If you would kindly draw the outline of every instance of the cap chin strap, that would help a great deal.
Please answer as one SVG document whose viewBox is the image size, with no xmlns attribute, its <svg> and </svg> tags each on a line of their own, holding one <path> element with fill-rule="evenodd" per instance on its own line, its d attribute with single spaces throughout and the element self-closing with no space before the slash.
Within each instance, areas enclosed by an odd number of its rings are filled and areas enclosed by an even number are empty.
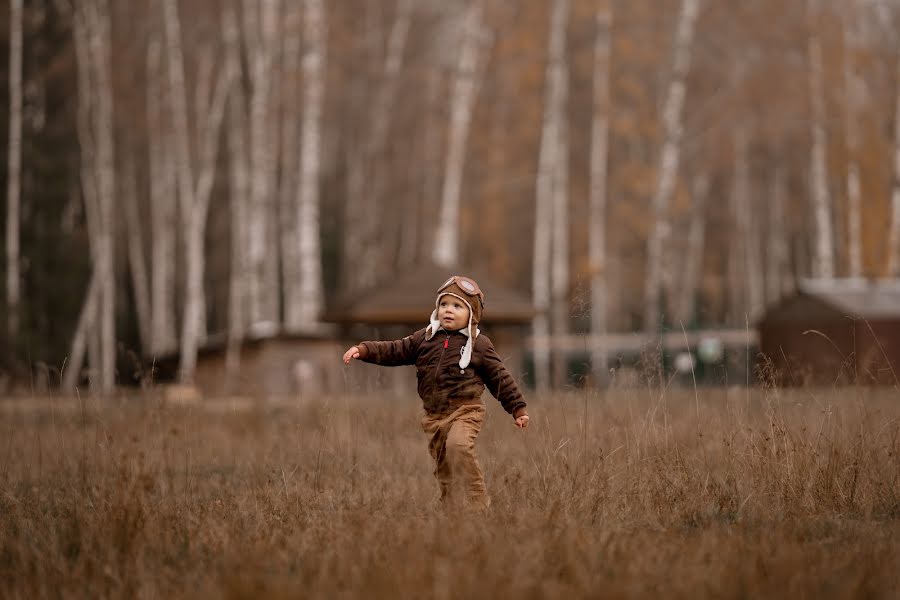
<svg viewBox="0 0 900 600">
<path fill-rule="evenodd" d="M 469 322 L 467 327 L 461 331 L 468 339 L 464 347 L 459 364 L 460 369 L 464 369 L 469 366 L 473 350 L 474 340 L 480 333 L 480 329 L 473 327 L 472 319 L 474 314 L 470 303 L 465 298 L 453 293 L 441 293 L 436 300 L 436 307 L 430 317 L 430 323 L 426 330 L 425 340 L 430 340 L 439 330 L 444 329 L 440 324 L 438 316 L 438 309 L 440 297 L 444 295 L 450 295 L 464 302 L 469 309 Z M 474 339 L 471 333 L 474 328 Z"/>
</svg>

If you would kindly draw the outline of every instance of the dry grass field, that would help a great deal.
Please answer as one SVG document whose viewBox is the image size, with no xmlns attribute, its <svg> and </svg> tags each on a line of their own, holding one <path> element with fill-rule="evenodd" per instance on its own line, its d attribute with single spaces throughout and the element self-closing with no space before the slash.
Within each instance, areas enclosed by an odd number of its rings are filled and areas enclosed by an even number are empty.
<svg viewBox="0 0 900 600">
<path fill-rule="evenodd" d="M 492 398 L 478 449 L 494 504 L 484 516 L 444 515 L 439 508 L 416 399 L 353 395 L 260 405 L 211 398 L 192 405 L 167 405 L 151 392 L 110 401 L 57 398 L 0 401 L 0 596 L 7 598 L 87 597 L 140 598 L 219 597 L 539 598 L 543 597 L 900 598 L 900 394 L 895 390 L 674 390 L 644 389 L 531 398 L 532 428 L 520 432 Z"/>
</svg>

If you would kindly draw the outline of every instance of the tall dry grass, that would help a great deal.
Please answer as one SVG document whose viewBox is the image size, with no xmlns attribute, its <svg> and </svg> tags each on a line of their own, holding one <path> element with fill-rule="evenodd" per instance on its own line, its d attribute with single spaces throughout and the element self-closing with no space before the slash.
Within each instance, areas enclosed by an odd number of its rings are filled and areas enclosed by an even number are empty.
<svg viewBox="0 0 900 600">
<path fill-rule="evenodd" d="M 644 389 L 531 398 L 532 427 L 522 433 L 488 396 L 489 414 L 478 448 L 494 504 L 485 516 L 442 515 L 414 399 L 359 395 L 260 405 L 210 400 L 194 406 L 165 406 L 153 394 L 104 402 L 61 398 L 0 402 L 0 596 L 7 598 L 76 597 L 521 597 L 897 598 L 900 584 L 900 399 L 892 390 L 672 390 Z"/>
</svg>

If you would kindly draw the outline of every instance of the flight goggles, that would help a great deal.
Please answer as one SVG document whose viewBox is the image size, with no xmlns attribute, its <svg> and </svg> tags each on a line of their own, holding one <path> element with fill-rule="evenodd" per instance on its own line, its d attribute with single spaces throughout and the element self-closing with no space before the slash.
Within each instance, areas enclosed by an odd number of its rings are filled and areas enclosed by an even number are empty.
<svg viewBox="0 0 900 600">
<path fill-rule="evenodd" d="M 477 283 L 473 280 L 467 277 L 456 275 L 454 275 L 438 288 L 438 294 L 454 283 L 464 292 L 468 295 L 477 297 L 483 309 L 484 306 L 484 295 Z"/>
</svg>

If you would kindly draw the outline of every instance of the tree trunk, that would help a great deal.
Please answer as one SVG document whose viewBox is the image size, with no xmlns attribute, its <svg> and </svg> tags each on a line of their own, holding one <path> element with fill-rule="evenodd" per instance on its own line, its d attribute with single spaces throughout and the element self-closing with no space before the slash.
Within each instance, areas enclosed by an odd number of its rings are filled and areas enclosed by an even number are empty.
<svg viewBox="0 0 900 600">
<path fill-rule="evenodd" d="M 645 300 L 644 329 L 650 333 L 656 330 L 660 316 L 660 294 L 664 246 L 671 226 L 668 211 L 678 172 L 683 131 L 683 109 L 686 93 L 686 80 L 690 66 L 695 23 L 699 8 L 699 0 L 682 0 L 675 41 L 673 65 L 669 86 L 663 110 L 664 140 L 659 164 L 657 185 L 652 204 L 653 227 L 648 238 L 647 251 L 647 271 L 645 285 Z"/>
<path fill-rule="evenodd" d="M 126 219 L 128 254 L 137 323 L 142 354 L 148 351 L 151 346 L 151 314 L 149 288 L 146 262 L 144 253 L 143 238 L 138 202 L 138 196 L 135 169 L 133 159 L 127 158 L 123 174 L 125 178 L 122 188 L 122 201 L 124 206 Z"/>
<path fill-rule="evenodd" d="M 704 172 L 695 176 L 692 185 L 692 202 L 690 226 L 688 234 L 688 245 L 683 275 L 681 276 L 675 315 L 676 323 L 687 328 L 694 322 L 696 311 L 696 300 L 703 270 L 704 254 L 706 235 L 706 217 L 709 188 L 709 177 Z"/>
<path fill-rule="evenodd" d="M 6 261 L 6 302 L 8 343 L 13 344 L 18 336 L 19 325 L 20 283 L 19 258 L 20 252 L 20 203 L 22 115 L 23 103 L 22 83 L 23 23 L 23 0 L 10 0 L 9 104 L 9 119 L 7 181 Z"/>
<path fill-rule="evenodd" d="M 858 43 L 856 29 L 853 23 L 852 10 L 846 10 L 843 21 L 844 35 L 844 56 L 845 116 L 846 141 L 848 158 L 847 189 L 848 250 L 848 268 L 850 277 L 861 277 L 863 273 L 862 234 L 862 218 L 859 162 L 857 158 L 859 137 L 858 128 L 858 108 L 862 103 L 862 97 L 865 93 L 865 80 L 854 73 L 853 64 Z"/>
<path fill-rule="evenodd" d="M 278 195 L 279 230 L 281 259 L 282 301 L 285 328 L 295 330 L 299 319 L 298 300 L 300 292 L 300 274 L 299 245 L 297 216 L 299 203 L 298 197 L 299 175 L 296 168 L 301 161 L 299 148 L 301 135 L 300 117 L 298 107 L 302 106 L 300 94 L 301 84 L 301 56 L 303 52 L 303 4 L 299 2 L 287 2 L 285 6 L 282 41 L 281 103 L 283 107 L 281 119 L 280 146 L 280 173 Z"/>
<path fill-rule="evenodd" d="M 569 263 L 569 153 L 568 100 L 569 73 L 568 60 L 565 54 L 565 43 L 567 22 L 564 21 L 562 36 L 563 52 L 560 68 L 561 102 L 557 140 L 558 148 L 557 159 L 554 171 L 553 205 L 552 228 L 553 232 L 551 268 L 551 335 L 553 339 L 561 340 L 567 335 L 569 327 L 570 309 L 569 288 L 570 282 Z M 564 350 L 558 349 L 552 353 L 552 385 L 557 389 L 564 387 L 568 381 L 568 358 Z"/>
<path fill-rule="evenodd" d="M 434 247 L 433 260 L 437 265 L 450 266 L 459 263 L 459 223 L 460 201 L 467 140 L 474 105 L 478 91 L 479 61 L 483 43 L 482 6 L 481 0 L 471 0 L 464 19 L 462 39 L 450 110 L 451 115 L 446 163 L 441 199 L 441 207 Z"/>
<path fill-rule="evenodd" d="M 773 305 L 780 301 L 788 289 L 787 283 L 790 278 L 789 267 L 790 250 L 785 223 L 786 214 L 785 209 L 786 174 L 785 168 L 776 155 L 776 163 L 773 168 L 772 173 L 771 205 L 769 211 L 769 240 L 767 246 L 767 301 L 769 305 Z"/>
<path fill-rule="evenodd" d="M 591 360 L 592 378 L 594 385 L 603 386 L 608 378 L 608 349 L 605 343 L 599 341 L 607 332 L 608 296 L 608 276 L 606 248 L 606 213 L 607 209 L 609 126 L 611 110 L 610 95 L 612 33 L 613 14 L 611 0 L 604 0 L 597 12 L 593 78 L 594 86 L 590 166 L 589 251 L 591 295 L 591 332 L 595 341 L 591 348 Z"/>
<path fill-rule="evenodd" d="M 297 213 L 298 233 L 298 254 L 300 266 L 300 283 L 296 326 L 302 330 L 311 330 L 318 324 L 323 301 L 319 207 L 319 186 L 323 103 L 325 87 L 326 33 L 325 7 L 322 0 L 305 0 L 305 25 L 306 49 L 303 60 L 304 88 L 301 154 L 299 166 L 300 177 L 298 194 L 299 208 Z"/>
<path fill-rule="evenodd" d="M 230 228 L 231 250 L 228 325 L 228 340 L 226 352 L 226 392 L 233 392 L 240 365 L 240 353 L 248 317 L 246 305 L 249 273 L 246 262 L 247 230 L 247 202 L 249 193 L 247 142 L 246 101 L 242 84 L 236 84 L 228 103 L 228 137 L 230 189 L 229 194 L 231 217 Z M 240 33 L 237 17 L 232 6 L 228 5 L 223 9 L 223 37 L 225 44 L 225 67 L 232 81 L 239 82 L 243 78 L 240 49 Z M 282 257 L 288 263 L 288 254 Z"/>
<path fill-rule="evenodd" d="M 809 77 L 811 106 L 812 110 L 811 125 L 812 150 L 811 155 L 811 196 L 815 227 L 815 254 L 813 273 L 815 277 L 829 279 L 834 277 L 834 248 L 833 229 L 827 179 L 827 171 L 825 117 L 825 104 L 821 47 L 814 25 L 817 4 L 816 0 L 809 0 L 810 31 L 808 42 Z"/>
<path fill-rule="evenodd" d="M 896 104 L 894 122 L 894 144 L 892 192 L 891 197 L 891 209 L 892 213 L 889 235 L 887 263 L 887 274 L 891 277 L 900 277 L 900 68 L 898 68 L 897 79 Z"/>
<path fill-rule="evenodd" d="M 78 66 L 78 82 L 79 104 L 77 121 L 82 163 L 81 177 L 91 242 L 91 252 L 99 289 L 97 303 L 85 305 L 96 310 L 96 315 L 88 315 L 87 320 L 96 319 L 96 350 L 91 353 L 92 367 L 99 368 L 100 390 L 103 394 L 110 394 L 114 390 L 116 353 L 114 248 L 113 243 L 115 179 L 114 158 L 114 124 L 110 50 L 111 38 L 108 4 L 105 0 L 79 2 L 72 11 L 73 29 Z"/>
<path fill-rule="evenodd" d="M 735 315 L 737 324 L 748 320 L 753 321 L 761 314 L 764 307 L 764 287 L 757 232 L 756 219 L 751 202 L 751 186 L 749 158 L 749 142 L 746 130 L 739 128 L 735 135 L 735 155 L 733 209 L 737 228 L 737 243 L 741 250 L 742 276 L 744 293 L 741 295 L 744 305 L 741 311 Z"/>
<path fill-rule="evenodd" d="M 82 374 L 82 369 L 89 335 L 94 329 L 100 292 L 100 282 L 96 270 L 91 277 L 73 337 L 69 354 L 62 373 L 61 388 L 67 392 L 73 392 L 76 388 Z"/>
<path fill-rule="evenodd" d="M 553 246 L 552 240 L 555 192 L 559 174 L 561 121 L 564 117 L 565 88 L 566 84 L 565 47 L 569 5 L 568 0 L 555 0 L 552 4 L 546 77 L 544 114 L 536 186 L 536 206 L 534 236 L 534 248 L 532 276 L 533 302 L 536 313 L 533 323 L 535 383 L 538 390 L 546 392 L 550 383 L 550 320 L 551 282 L 550 275 Z"/>
<path fill-rule="evenodd" d="M 271 75 L 276 37 L 278 13 L 278 0 L 244 0 L 244 30 L 249 52 L 250 81 L 252 86 L 249 104 L 250 182 L 250 196 L 248 206 L 248 218 L 249 236 L 247 252 L 250 273 L 249 308 L 251 324 L 279 322 L 277 272 L 272 271 L 268 243 L 275 233 L 273 192 L 271 164 L 275 159 L 271 154 L 269 110 L 273 79 Z"/>
<path fill-rule="evenodd" d="M 231 74 L 227 69 L 220 73 L 211 98 L 205 99 L 203 93 L 198 94 L 197 124 L 194 130 L 197 142 L 197 177 L 195 181 L 189 137 L 186 88 L 178 7 L 175 0 L 163 0 L 170 84 L 170 98 L 176 131 L 176 153 L 179 163 L 178 179 L 183 225 L 186 263 L 184 312 L 180 348 L 180 376 L 183 381 L 192 382 L 199 344 L 205 333 L 205 317 L 206 307 L 203 280 L 205 268 L 204 239 L 210 196 L 214 180 L 220 128 L 231 85 Z M 198 69 L 197 90 L 211 89 L 208 79 L 212 77 L 212 69 Z"/>
<path fill-rule="evenodd" d="M 162 93 L 160 82 L 163 75 L 160 62 L 161 48 L 158 40 L 154 37 L 148 46 L 147 89 L 148 148 L 150 169 L 151 228 L 153 232 L 151 244 L 151 332 L 150 351 L 153 356 L 172 351 L 177 347 L 175 318 L 175 276 L 176 250 L 175 246 L 177 185 L 176 180 L 176 170 L 172 151 L 172 136 L 165 125 L 160 100 Z"/>
</svg>

